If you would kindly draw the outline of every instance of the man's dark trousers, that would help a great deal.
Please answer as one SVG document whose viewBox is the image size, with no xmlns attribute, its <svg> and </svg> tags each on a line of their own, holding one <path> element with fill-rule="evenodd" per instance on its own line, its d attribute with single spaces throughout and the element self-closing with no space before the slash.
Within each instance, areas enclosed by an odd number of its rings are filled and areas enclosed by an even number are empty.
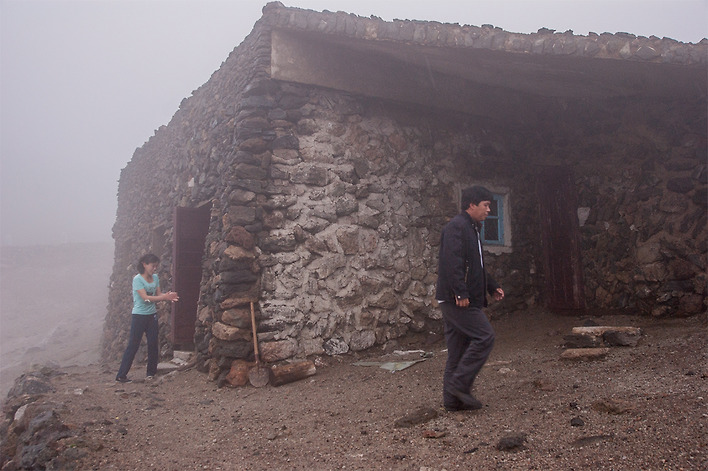
<svg viewBox="0 0 708 471">
<path fill-rule="evenodd" d="M 444 332 L 448 349 L 448 354 L 443 381 L 443 399 L 445 407 L 459 407 L 460 400 L 449 392 L 454 389 L 468 394 L 477 375 L 485 363 L 493 348 L 495 333 L 484 312 L 479 308 L 473 307 L 461 308 L 450 302 L 442 302 L 440 306 L 443 314 Z"/>
</svg>

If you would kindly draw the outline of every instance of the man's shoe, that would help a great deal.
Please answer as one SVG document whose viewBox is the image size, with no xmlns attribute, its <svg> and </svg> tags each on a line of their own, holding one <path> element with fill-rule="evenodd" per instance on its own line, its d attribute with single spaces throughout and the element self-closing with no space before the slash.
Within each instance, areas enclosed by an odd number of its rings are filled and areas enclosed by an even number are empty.
<svg viewBox="0 0 708 471">
<path fill-rule="evenodd" d="M 461 403 L 457 406 L 444 406 L 445 410 L 448 412 L 470 411 L 474 410 L 478 410 L 482 407 L 481 402 L 479 407 L 473 407 L 469 405 L 462 403 Z"/>
<path fill-rule="evenodd" d="M 131 383 L 132 381 L 133 380 L 126 378 L 128 377 L 117 377 L 116 380 L 116 382 L 125 383 Z"/>
<path fill-rule="evenodd" d="M 463 404 L 457 410 L 476 410 L 480 409 L 484 406 L 480 401 L 470 394 L 454 389 L 450 389 L 450 393 L 459 399 Z"/>
</svg>

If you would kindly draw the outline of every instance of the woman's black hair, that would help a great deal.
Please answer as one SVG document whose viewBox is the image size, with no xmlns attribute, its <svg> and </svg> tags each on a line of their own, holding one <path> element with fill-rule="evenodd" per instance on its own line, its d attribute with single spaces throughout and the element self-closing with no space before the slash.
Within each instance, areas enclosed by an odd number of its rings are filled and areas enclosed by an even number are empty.
<svg viewBox="0 0 708 471">
<path fill-rule="evenodd" d="M 145 272 L 144 264 L 159 263 L 159 259 L 156 255 L 152 254 L 144 254 L 139 260 L 137 264 L 138 271 L 141 275 Z"/>
<path fill-rule="evenodd" d="M 493 195 L 490 190 L 484 187 L 480 186 L 474 186 L 463 189 L 461 195 L 461 211 L 465 211 L 469 208 L 470 204 L 478 205 L 482 201 L 492 201 Z"/>
</svg>

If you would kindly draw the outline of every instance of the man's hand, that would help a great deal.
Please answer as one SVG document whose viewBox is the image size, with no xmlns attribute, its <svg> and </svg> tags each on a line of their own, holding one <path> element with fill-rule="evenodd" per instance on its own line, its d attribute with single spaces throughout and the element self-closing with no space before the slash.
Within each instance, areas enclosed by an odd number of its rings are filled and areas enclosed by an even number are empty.
<svg viewBox="0 0 708 471">
<path fill-rule="evenodd" d="M 493 298 L 497 301 L 499 301 L 503 299 L 505 295 L 504 294 L 504 290 L 503 292 L 502 288 L 497 288 L 495 292 L 492 294 Z"/>
<path fill-rule="evenodd" d="M 469 305 L 469 299 L 467 298 L 457 298 L 456 301 L 456 305 L 459 307 L 468 307 Z"/>
</svg>

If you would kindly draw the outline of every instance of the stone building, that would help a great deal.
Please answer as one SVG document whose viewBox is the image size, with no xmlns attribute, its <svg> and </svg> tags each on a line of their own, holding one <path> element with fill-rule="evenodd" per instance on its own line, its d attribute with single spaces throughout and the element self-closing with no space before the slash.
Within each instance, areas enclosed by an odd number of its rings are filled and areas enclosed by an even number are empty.
<svg viewBox="0 0 708 471">
<path fill-rule="evenodd" d="M 125 347 L 131 306 L 130 283 L 138 256 L 150 251 L 162 258 L 162 287 L 180 292 L 181 302 L 161 308 L 163 354 L 174 348 L 194 348 L 210 367 L 213 379 L 225 373 L 234 359 L 251 359 L 250 302 L 254 300 L 263 360 L 269 362 L 310 355 L 359 351 L 411 333 L 440 330 L 440 313 L 433 298 L 440 228 L 457 212 L 460 188 L 483 183 L 495 193 L 496 211 L 485 224 L 487 267 L 505 288 L 508 297 L 490 310 L 519 311 L 541 307 L 570 313 L 618 311 L 653 316 L 688 316 L 706 312 L 707 64 L 708 39 L 696 44 L 623 33 L 578 35 L 544 29 L 532 34 L 515 34 L 493 27 L 363 18 L 348 14 L 299 10 L 276 2 L 266 5 L 252 32 L 202 87 L 182 102 L 174 117 L 135 153 L 120 175 L 117 218 L 114 228 L 115 258 L 102 348 L 105 359 L 116 359 Z"/>
</svg>

